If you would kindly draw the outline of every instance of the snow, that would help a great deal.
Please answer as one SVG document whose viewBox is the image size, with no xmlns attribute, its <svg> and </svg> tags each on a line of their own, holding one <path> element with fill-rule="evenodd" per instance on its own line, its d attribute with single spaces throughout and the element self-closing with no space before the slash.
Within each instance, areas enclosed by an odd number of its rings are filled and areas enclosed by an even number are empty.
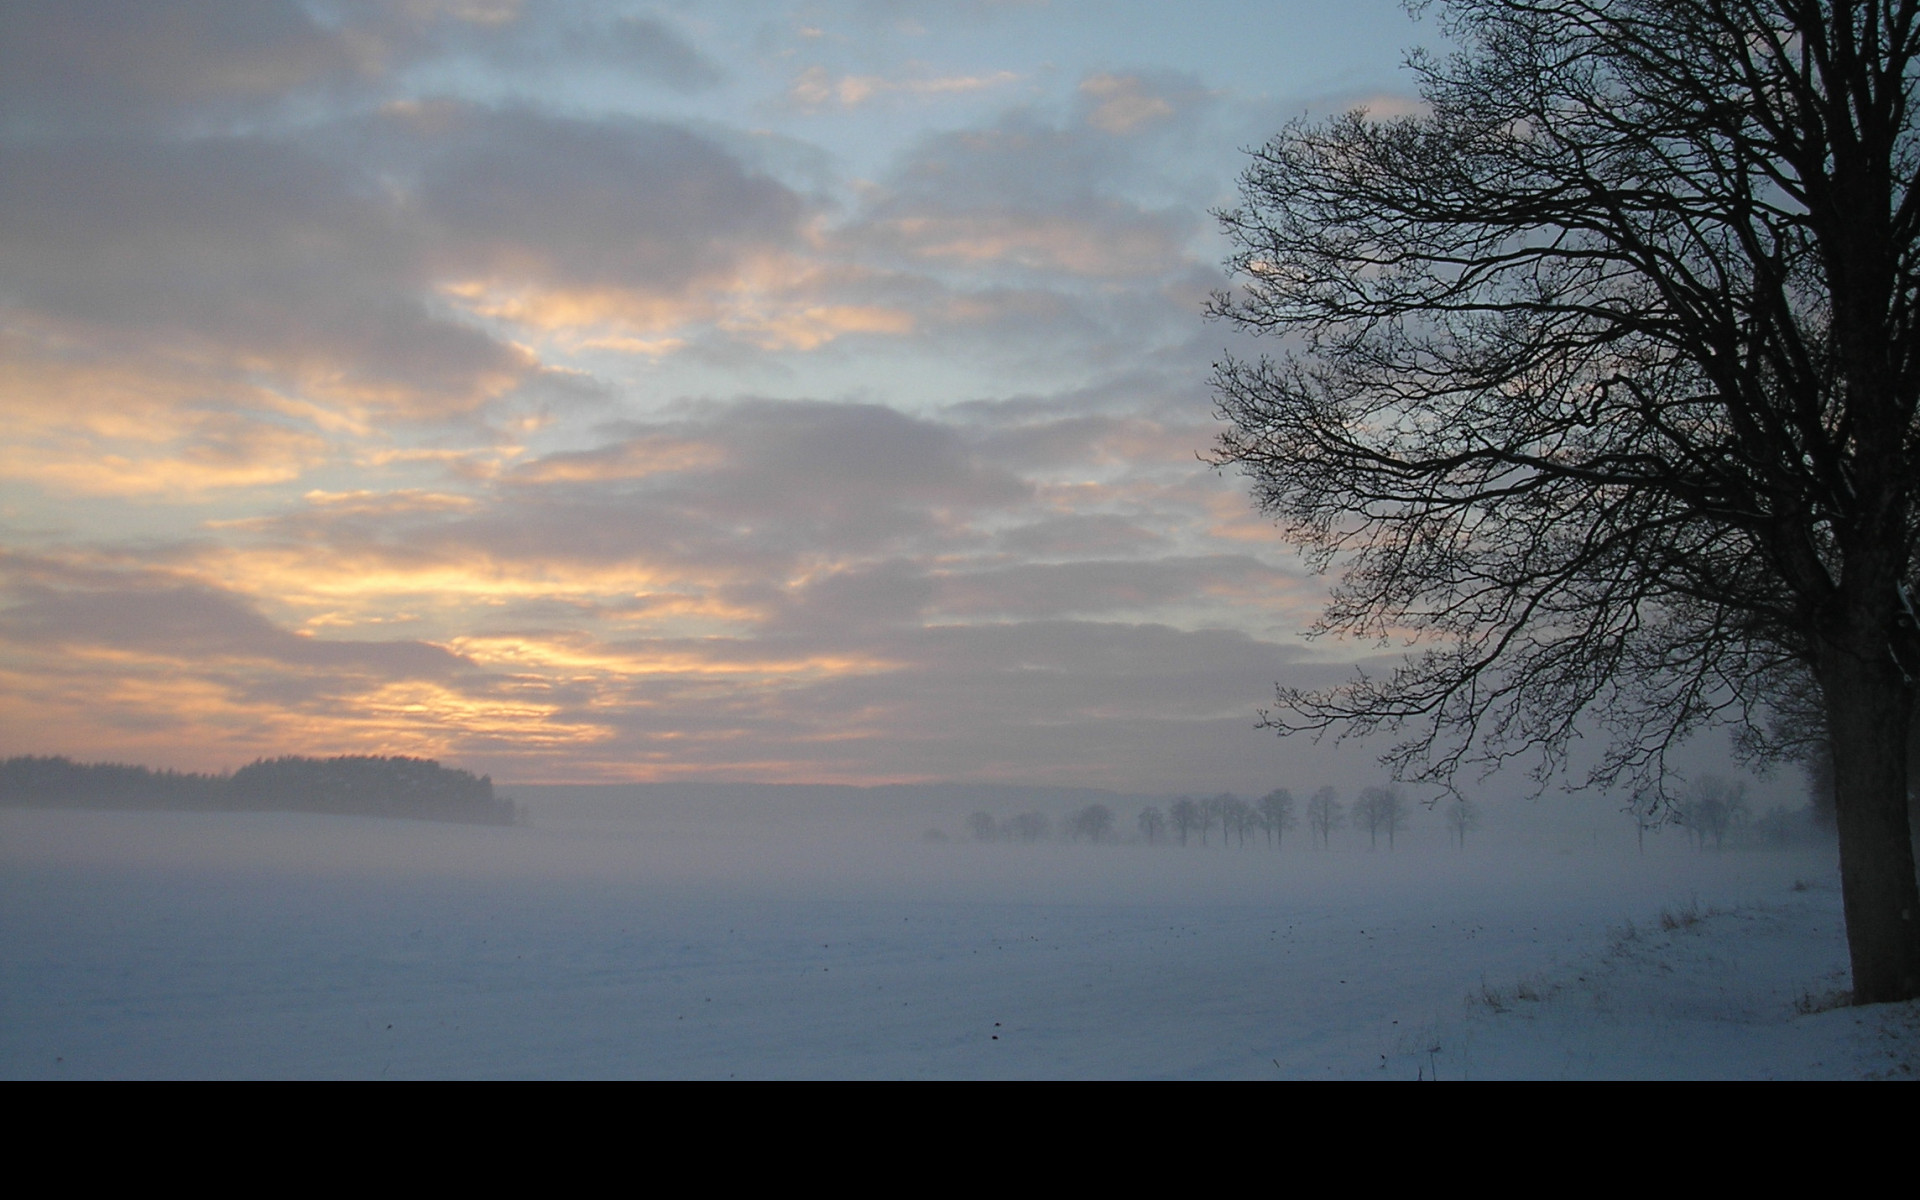
<svg viewBox="0 0 1920 1200">
<path fill-rule="evenodd" d="M 1350 830 L 1330 850 L 1109 845 L 928 843 L 915 837 L 929 816 L 860 822 L 847 815 L 548 800 L 524 829 L 289 814 L 0 812 L 0 1071 L 6 1078 L 1838 1078 L 1909 1077 L 1920 1054 L 1920 1006 L 1832 1007 L 1846 967 L 1831 846 L 1696 854 L 1671 833 L 1638 855 L 1625 825 L 1534 829 L 1513 815 L 1457 851 L 1433 827 L 1374 853 Z"/>
</svg>

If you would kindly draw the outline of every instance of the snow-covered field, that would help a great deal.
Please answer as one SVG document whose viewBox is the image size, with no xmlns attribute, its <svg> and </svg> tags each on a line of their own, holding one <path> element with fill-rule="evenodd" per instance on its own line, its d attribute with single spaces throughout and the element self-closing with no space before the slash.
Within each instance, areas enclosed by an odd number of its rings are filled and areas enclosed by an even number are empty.
<svg viewBox="0 0 1920 1200">
<path fill-rule="evenodd" d="M 1061 1078 L 1906 1078 L 1920 1059 L 1920 1007 L 1827 1008 L 1846 966 L 1831 848 L 1693 854 L 1671 833 L 1637 856 L 1625 828 L 1491 829 L 1460 852 L 1416 828 L 1391 855 L 1350 830 L 1328 851 L 1129 846 L 928 844 L 905 832 L 939 820 L 857 821 L 833 814 L 638 809 L 551 796 L 528 828 L 487 828 L 288 814 L 0 812 L 0 1075 L 10 1078 L 238 1077 Z"/>
</svg>

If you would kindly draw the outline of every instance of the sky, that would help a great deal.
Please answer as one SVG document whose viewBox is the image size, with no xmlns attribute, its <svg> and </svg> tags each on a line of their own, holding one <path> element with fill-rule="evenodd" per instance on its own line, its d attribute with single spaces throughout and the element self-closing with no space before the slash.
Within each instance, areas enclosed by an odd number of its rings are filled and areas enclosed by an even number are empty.
<svg viewBox="0 0 1920 1200">
<path fill-rule="evenodd" d="M 1276 685 L 1328 685 L 1381 648 L 1307 637 L 1328 586 L 1203 456 L 1215 435 L 1209 364 L 1262 349 L 1202 315 L 1227 251 L 1209 210 L 1232 202 L 1245 154 L 1294 118 L 1412 106 L 1404 50 L 1439 36 L 1391 0 L 1249 4 L 937 2 L 554 4 L 511 1 L 7 3 L 0 21 L 0 750 L 207 770 L 283 753 L 428 755 L 509 781 L 983 782 L 1194 792 L 1316 784 L 1337 752 L 1282 744 L 1254 724 Z"/>
</svg>

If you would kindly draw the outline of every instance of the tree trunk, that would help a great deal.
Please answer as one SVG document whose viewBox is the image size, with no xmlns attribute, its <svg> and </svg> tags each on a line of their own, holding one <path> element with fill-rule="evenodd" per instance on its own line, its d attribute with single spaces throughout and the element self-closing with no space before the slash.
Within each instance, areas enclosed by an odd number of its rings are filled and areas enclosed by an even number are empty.
<svg viewBox="0 0 1920 1200">
<path fill-rule="evenodd" d="M 1914 710 L 1914 690 L 1889 656 L 1834 651 L 1821 654 L 1821 676 L 1832 748 L 1841 877 L 1855 1004 L 1905 1000 L 1920 996 L 1920 896 L 1909 820 L 1906 741 Z"/>
</svg>

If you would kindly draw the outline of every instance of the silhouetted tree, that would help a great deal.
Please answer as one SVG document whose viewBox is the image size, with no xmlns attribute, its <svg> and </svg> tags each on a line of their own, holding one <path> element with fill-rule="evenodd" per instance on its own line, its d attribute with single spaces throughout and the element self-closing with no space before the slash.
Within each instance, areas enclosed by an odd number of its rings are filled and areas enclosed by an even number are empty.
<svg viewBox="0 0 1920 1200">
<path fill-rule="evenodd" d="M 1469 831 L 1479 828 L 1480 820 L 1478 805 L 1463 795 L 1456 795 L 1446 804 L 1445 817 L 1450 834 L 1459 848 L 1464 849 L 1465 836 Z"/>
<path fill-rule="evenodd" d="M 1369 849 L 1377 849 L 1377 837 L 1380 821 L 1376 799 L 1380 794 L 1380 788 L 1367 788 L 1362 790 L 1352 805 L 1350 811 L 1350 819 L 1354 825 L 1365 828 L 1369 835 Z"/>
<path fill-rule="evenodd" d="M 230 776 L 151 770 L 143 766 L 114 763 L 80 764 L 65 757 L 23 756 L 0 761 L 0 806 L 111 808 L 228 808 Z"/>
<path fill-rule="evenodd" d="M 1201 806 L 1190 797 L 1181 795 L 1169 806 L 1169 817 L 1177 833 L 1179 844 L 1184 847 L 1187 843 L 1190 831 L 1201 826 L 1204 816 Z"/>
<path fill-rule="evenodd" d="M 1077 810 L 1071 817 L 1069 823 L 1070 837 L 1076 841 L 1082 838 L 1097 843 L 1110 839 L 1115 823 L 1114 814 L 1106 805 L 1096 803 Z"/>
<path fill-rule="evenodd" d="M 1167 817 L 1157 806 L 1149 805 L 1141 811 L 1137 819 L 1138 828 L 1149 844 L 1156 844 L 1167 828 Z"/>
<path fill-rule="evenodd" d="M 1396 827 L 1403 827 L 1405 822 L 1404 805 L 1401 794 L 1397 788 L 1376 786 L 1363 789 L 1352 808 L 1352 816 L 1355 823 L 1364 826 L 1369 834 L 1371 848 L 1377 848 L 1377 834 L 1383 830 L 1388 832 L 1391 850 Z"/>
<path fill-rule="evenodd" d="M 1829 731 L 1819 686 L 1807 671 L 1797 669 L 1782 672 L 1764 738 L 1746 730 L 1739 741 L 1749 757 L 1761 760 L 1782 759 L 1799 763 L 1807 774 L 1813 822 L 1820 828 L 1833 829 L 1836 825 L 1835 767 Z M 1920 840 L 1920 705 L 1906 734 L 1907 779 L 1910 834 Z"/>
<path fill-rule="evenodd" d="M 1384 827 L 1389 837 L 1389 848 L 1394 850 L 1398 832 L 1406 829 L 1410 814 L 1409 806 L 1401 789 L 1395 786 L 1389 786 L 1384 789 L 1385 795 L 1380 802 Z"/>
<path fill-rule="evenodd" d="M 0 804 L 46 803 L 105 808 L 187 808 L 262 811 L 299 811 L 500 824 L 512 824 L 516 813 L 512 802 L 495 795 L 491 779 L 427 760 L 407 757 L 341 756 L 326 759 L 287 756 L 258 760 L 229 775 L 186 774 L 118 764 L 76 764 L 64 758 L 16 758 L 0 763 Z"/>
<path fill-rule="evenodd" d="M 1906 750 L 1920 676 L 1920 353 L 1920 6 L 1906 0 L 1449 0 L 1443 8 L 1456 56 L 1413 58 L 1424 103 L 1416 115 L 1376 121 L 1363 113 L 1290 127 L 1254 155 L 1238 208 L 1223 215 L 1238 284 L 1213 309 L 1247 330 L 1285 335 L 1300 353 L 1282 362 L 1226 361 L 1214 375 L 1225 433 L 1216 460 L 1248 471 L 1258 501 L 1320 561 L 1346 565 L 1324 625 L 1368 635 L 1410 627 L 1433 647 L 1398 670 L 1320 694 L 1284 689 L 1269 723 L 1284 732 L 1341 729 L 1402 733 L 1389 758 L 1399 777 L 1450 781 L 1462 763 L 1536 753 L 1538 771 L 1556 771 L 1596 710 L 1614 734 L 1591 775 L 1602 784 L 1629 774 L 1658 788 L 1674 741 L 1716 720 L 1756 725 L 1782 668 L 1795 663 L 1818 682 L 1833 756 L 1842 886 L 1856 1001 L 1920 996 L 1920 895 L 1910 834 Z"/>
<path fill-rule="evenodd" d="M 1050 820 L 1043 814 L 1036 812 L 1018 814 L 1007 822 L 1007 827 L 1012 838 L 1025 843 L 1032 843 L 1047 838 L 1051 832 L 1052 826 Z"/>
<path fill-rule="evenodd" d="M 1746 817 L 1748 809 L 1745 786 L 1712 774 L 1705 774 L 1692 779 L 1683 790 L 1678 804 L 1681 821 L 1700 850 L 1705 850 L 1708 837 L 1712 838 L 1715 848 L 1721 848 L 1728 831 Z"/>
<path fill-rule="evenodd" d="M 1217 825 L 1222 824 L 1222 811 L 1221 804 L 1223 797 L 1217 795 L 1199 802 L 1197 806 L 1198 812 L 1198 825 L 1202 836 L 1203 846 L 1207 844 L 1210 830 Z M 1226 839 L 1223 830 L 1223 847 Z"/>
<path fill-rule="evenodd" d="M 1308 802 L 1307 815 L 1310 831 L 1317 835 L 1323 848 L 1330 847 L 1330 833 L 1345 823 L 1343 806 L 1337 798 L 1337 791 L 1330 786 L 1323 786 L 1315 792 Z"/>
<path fill-rule="evenodd" d="M 1297 826 L 1294 797 L 1286 788 L 1279 788 L 1270 792 L 1259 801 L 1258 809 L 1263 827 L 1267 833 L 1270 845 L 1279 848 L 1283 843 L 1284 832 Z"/>
<path fill-rule="evenodd" d="M 1763 844 L 1776 848 L 1785 847 L 1809 827 L 1810 809 L 1793 810 L 1783 805 L 1769 806 L 1766 813 L 1752 822 L 1752 828 Z"/>
<path fill-rule="evenodd" d="M 1223 848 L 1229 835 L 1233 836 L 1238 847 L 1243 848 L 1247 831 L 1253 824 L 1257 815 L 1254 809 L 1243 800 L 1231 793 L 1223 793 L 1215 798 L 1223 830 Z"/>
</svg>

